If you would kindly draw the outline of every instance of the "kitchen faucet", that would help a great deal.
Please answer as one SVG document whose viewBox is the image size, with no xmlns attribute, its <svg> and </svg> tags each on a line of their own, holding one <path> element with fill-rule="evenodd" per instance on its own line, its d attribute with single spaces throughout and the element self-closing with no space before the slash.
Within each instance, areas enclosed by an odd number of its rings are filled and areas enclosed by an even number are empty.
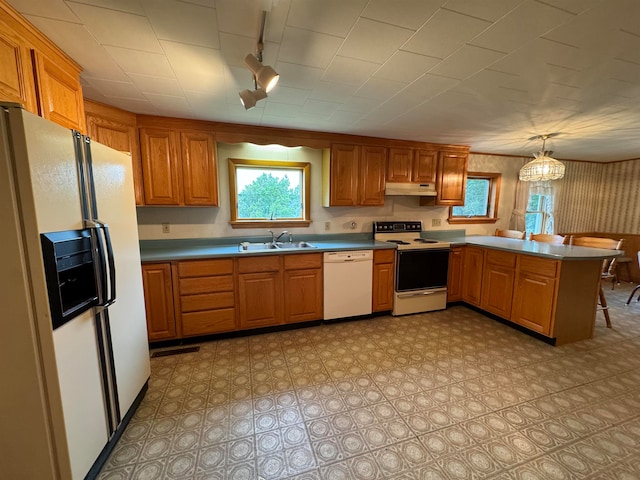
<svg viewBox="0 0 640 480">
<path fill-rule="evenodd" d="M 284 230 L 275 238 L 276 242 L 280 240 L 280 238 L 284 236 L 285 235 L 289 235 L 289 242 L 293 241 L 292 240 L 292 234 L 289 232 L 285 230 Z"/>
</svg>

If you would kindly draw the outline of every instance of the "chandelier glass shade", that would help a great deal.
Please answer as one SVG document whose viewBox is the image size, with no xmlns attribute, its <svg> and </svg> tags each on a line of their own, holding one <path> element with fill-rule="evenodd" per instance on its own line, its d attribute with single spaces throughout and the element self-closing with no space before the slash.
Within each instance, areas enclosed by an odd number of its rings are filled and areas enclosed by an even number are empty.
<svg viewBox="0 0 640 480">
<path fill-rule="evenodd" d="M 534 159 L 523 166 L 519 173 L 519 177 L 520 181 L 528 182 L 558 180 L 564 177 L 565 171 L 565 165 L 561 162 L 549 156 L 554 152 L 544 150 L 546 139 L 557 134 L 548 134 L 535 137 L 531 139 L 543 139 L 542 151 L 534 153 Z"/>
</svg>

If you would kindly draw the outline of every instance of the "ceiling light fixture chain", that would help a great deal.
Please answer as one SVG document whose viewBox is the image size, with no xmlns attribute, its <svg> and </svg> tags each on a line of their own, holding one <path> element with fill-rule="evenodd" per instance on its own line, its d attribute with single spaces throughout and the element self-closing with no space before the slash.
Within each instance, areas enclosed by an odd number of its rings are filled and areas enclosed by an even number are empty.
<svg viewBox="0 0 640 480">
<path fill-rule="evenodd" d="M 533 136 L 528 140 L 542 140 L 543 142 L 541 151 L 533 154 L 535 158 L 523 166 L 519 173 L 519 179 L 526 182 L 533 181 L 545 181 L 556 180 L 564 177 L 565 169 L 565 165 L 559 161 L 551 157 L 552 151 L 545 150 L 547 139 L 559 135 L 558 132 Z"/>
</svg>

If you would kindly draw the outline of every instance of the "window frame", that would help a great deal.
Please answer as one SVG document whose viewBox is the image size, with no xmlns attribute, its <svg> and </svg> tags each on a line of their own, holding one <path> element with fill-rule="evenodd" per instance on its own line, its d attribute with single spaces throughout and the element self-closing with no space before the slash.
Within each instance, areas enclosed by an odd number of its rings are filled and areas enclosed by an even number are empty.
<svg viewBox="0 0 640 480">
<path fill-rule="evenodd" d="M 529 193 L 529 196 L 527 200 L 527 205 L 525 211 L 525 230 L 527 223 L 527 215 L 537 215 L 540 220 L 535 222 L 537 227 L 539 227 L 539 231 L 527 231 L 528 234 L 540 234 L 545 232 L 543 231 L 549 215 L 547 215 L 545 202 L 548 202 L 551 195 L 537 193 L 533 194 Z M 529 210 L 529 204 L 533 195 L 538 195 L 538 210 Z"/>
<path fill-rule="evenodd" d="M 452 215 L 454 206 L 449 208 L 449 214 L 448 223 L 453 224 L 471 224 L 496 223 L 499 219 L 497 215 L 498 211 L 501 180 L 502 174 L 495 172 L 468 172 L 466 182 L 470 179 L 480 179 L 489 180 L 488 202 L 488 210 L 486 215 L 469 217 Z M 465 192 L 467 187 L 465 183 Z"/>
<path fill-rule="evenodd" d="M 232 228 L 288 227 L 307 227 L 311 224 L 310 211 L 310 170 L 311 164 L 308 162 L 296 162 L 284 160 L 261 160 L 230 158 L 228 160 L 228 171 L 230 207 L 230 223 Z M 267 219 L 263 220 L 257 219 L 243 220 L 238 218 L 238 200 L 236 188 L 236 167 L 246 167 L 284 169 L 296 170 L 302 172 L 302 195 L 303 207 L 302 209 L 303 217 L 299 219 Z"/>
</svg>

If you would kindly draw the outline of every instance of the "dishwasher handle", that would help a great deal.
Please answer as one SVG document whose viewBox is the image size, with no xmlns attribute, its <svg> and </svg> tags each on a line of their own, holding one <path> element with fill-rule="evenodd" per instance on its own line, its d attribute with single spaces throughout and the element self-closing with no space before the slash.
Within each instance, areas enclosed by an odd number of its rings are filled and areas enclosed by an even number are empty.
<svg viewBox="0 0 640 480">
<path fill-rule="evenodd" d="M 323 258 L 325 263 L 335 263 L 358 262 L 367 262 L 365 261 L 373 262 L 373 250 L 362 250 L 360 251 L 353 251 L 331 252 L 325 252 Z"/>
</svg>

